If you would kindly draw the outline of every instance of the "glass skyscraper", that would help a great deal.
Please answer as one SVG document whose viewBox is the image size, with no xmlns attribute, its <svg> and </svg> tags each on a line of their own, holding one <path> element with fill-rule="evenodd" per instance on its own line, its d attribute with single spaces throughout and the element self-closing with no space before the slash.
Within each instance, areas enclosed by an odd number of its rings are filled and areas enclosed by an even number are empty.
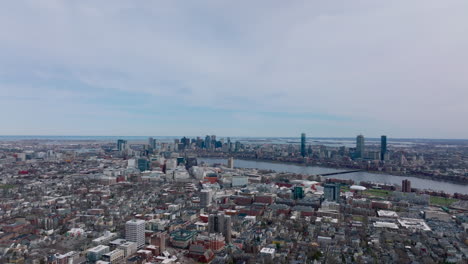
<svg viewBox="0 0 468 264">
<path fill-rule="evenodd" d="M 358 135 L 356 139 L 356 158 L 363 158 L 364 156 L 365 149 L 364 136 L 362 135 Z"/>
<path fill-rule="evenodd" d="M 384 135 L 382 135 L 381 138 L 381 145 L 380 156 L 380 160 L 383 161 L 385 160 L 385 156 L 387 151 L 387 137 Z"/>
<path fill-rule="evenodd" d="M 301 153 L 302 157 L 305 157 L 306 155 L 306 135 L 307 134 L 303 133 L 301 135 Z"/>
</svg>

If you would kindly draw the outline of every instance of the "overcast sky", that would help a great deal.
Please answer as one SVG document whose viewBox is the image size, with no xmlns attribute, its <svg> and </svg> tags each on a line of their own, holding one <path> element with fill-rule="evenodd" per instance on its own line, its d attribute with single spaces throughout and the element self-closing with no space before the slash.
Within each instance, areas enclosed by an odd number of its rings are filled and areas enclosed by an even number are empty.
<svg viewBox="0 0 468 264">
<path fill-rule="evenodd" d="M 16 0 L 3 2 L 0 11 L 0 135 L 149 135 L 159 136 L 216 134 L 222 136 L 298 136 L 302 132 L 319 137 L 354 136 L 360 133 L 370 137 L 386 134 L 390 137 L 468 138 L 468 0 L 316 1 L 219 1 L 190 1 L 66 0 Z"/>
</svg>

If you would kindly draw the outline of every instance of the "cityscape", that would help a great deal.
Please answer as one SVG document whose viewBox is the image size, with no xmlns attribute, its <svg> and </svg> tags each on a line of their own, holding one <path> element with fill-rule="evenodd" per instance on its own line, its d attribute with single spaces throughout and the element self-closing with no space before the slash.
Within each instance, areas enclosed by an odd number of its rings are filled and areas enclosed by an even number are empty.
<svg viewBox="0 0 468 264">
<path fill-rule="evenodd" d="M 416 264 L 468 264 L 468 46 L 468 0 L 317 1 L 299 0 L 292 1 L 270 0 L 240 1 L 199 0 L 195 1 L 113 0 L 13 0 L 0 3 L 0 264 Z"/>
<path fill-rule="evenodd" d="M 354 147 L 339 146 L 327 138 L 324 145 L 313 139 L 313 145 L 303 132 L 296 138 L 265 140 L 220 138 L 214 135 L 203 137 L 162 138 L 150 137 L 143 141 L 120 139 L 115 141 L 101 140 L 32 139 L 11 139 L 0 142 L 0 172 L 2 176 L 0 212 L 2 263 L 300 263 L 431 263 L 464 263 L 468 255 L 468 200 L 467 141 L 454 141 L 449 149 L 438 141 L 418 140 L 418 144 L 410 144 L 382 136 L 380 140 L 368 144 L 363 134 L 356 137 Z M 383 172 L 382 177 L 404 177 L 398 184 L 377 182 L 371 175 L 365 182 L 339 177 L 368 172 Z M 315 169 L 321 173 L 302 173 L 272 170 L 269 165 L 291 166 Z M 432 188 L 411 185 L 416 180 L 440 183 Z M 265 167 L 249 168 L 241 163 L 256 161 Z M 460 192 L 442 188 L 444 183 L 459 186 Z"/>
</svg>

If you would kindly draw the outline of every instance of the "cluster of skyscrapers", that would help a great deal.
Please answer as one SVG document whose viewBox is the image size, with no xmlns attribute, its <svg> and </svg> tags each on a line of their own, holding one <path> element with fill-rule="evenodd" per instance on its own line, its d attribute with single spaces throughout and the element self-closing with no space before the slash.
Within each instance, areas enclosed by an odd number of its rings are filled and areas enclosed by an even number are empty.
<svg viewBox="0 0 468 264">
<path fill-rule="evenodd" d="M 358 159 L 366 159 L 365 140 L 364 136 L 361 134 L 356 137 L 356 147 L 354 153 L 353 158 Z M 383 135 L 381 137 L 381 143 L 379 157 L 381 161 L 385 161 L 387 152 L 387 136 Z M 309 151 L 306 148 L 306 134 L 302 132 L 301 136 L 300 151 L 302 157 L 306 157 Z"/>
<path fill-rule="evenodd" d="M 360 159 L 364 159 L 366 158 L 365 153 L 365 143 L 364 136 L 362 135 L 358 135 L 356 139 L 356 145 L 355 158 Z M 385 162 L 385 158 L 387 153 L 387 137 L 384 135 L 381 136 L 380 153 L 380 160 Z"/>
</svg>

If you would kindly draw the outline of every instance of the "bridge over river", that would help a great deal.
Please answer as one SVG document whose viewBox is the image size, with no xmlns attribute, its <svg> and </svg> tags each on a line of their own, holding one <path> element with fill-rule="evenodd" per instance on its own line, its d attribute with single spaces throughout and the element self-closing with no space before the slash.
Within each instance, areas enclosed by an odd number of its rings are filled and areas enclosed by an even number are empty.
<svg viewBox="0 0 468 264">
<path fill-rule="evenodd" d="M 358 183 L 362 181 L 366 181 L 390 184 L 401 184 L 403 179 L 410 179 L 412 187 L 423 189 L 430 189 L 439 191 L 443 191 L 447 193 L 459 193 L 468 194 L 468 186 L 466 185 L 452 183 L 412 177 L 410 175 L 398 176 L 382 173 L 370 173 L 366 171 L 344 168 L 340 170 L 326 167 L 310 166 L 306 166 L 291 164 L 268 162 L 236 159 L 234 165 L 237 168 L 243 168 L 273 170 L 279 172 L 294 173 L 308 175 L 320 175 L 324 176 L 337 175 L 334 177 L 341 179 L 351 179 Z M 227 164 L 227 159 L 205 158 L 198 158 L 198 162 L 205 162 L 208 164 Z"/>
<path fill-rule="evenodd" d="M 334 172 L 328 173 L 324 173 L 318 175 L 322 176 L 329 176 L 341 174 L 345 174 L 359 172 L 364 171 L 360 169 L 359 170 L 355 170 L 343 171 Z"/>
</svg>

